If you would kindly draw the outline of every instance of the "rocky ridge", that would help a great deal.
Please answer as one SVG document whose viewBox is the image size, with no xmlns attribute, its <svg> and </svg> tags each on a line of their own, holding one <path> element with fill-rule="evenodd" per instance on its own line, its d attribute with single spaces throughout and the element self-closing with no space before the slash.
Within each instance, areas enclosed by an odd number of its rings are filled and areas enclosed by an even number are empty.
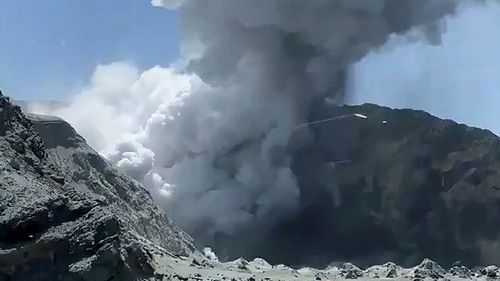
<svg viewBox="0 0 500 281">
<path fill-rule="evenodd" d="M 27 280 L 135 280 L 154 277 L 152 261 L 154 255 L 182 256 L 192 254 L 194 247 L 191 238 L 168 219 L 163 211 L 157 208 L 148 192 L 138 183 L 116 170 L 87 145 L 69 124 L 55 117 L 25 116 L 18 106 L 12 105 L 7 97 L 0 95 L 0 281 Z"/>
</svg>

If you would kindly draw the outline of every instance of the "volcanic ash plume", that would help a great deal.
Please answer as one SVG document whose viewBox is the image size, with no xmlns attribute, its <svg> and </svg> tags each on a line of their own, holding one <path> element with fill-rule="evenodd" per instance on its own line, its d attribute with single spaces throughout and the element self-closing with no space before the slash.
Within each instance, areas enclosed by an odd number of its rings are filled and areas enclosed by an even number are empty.
<svg viewBox="0 0 500 281">
<path fill-rule="evenodd" d="M 404 1 L 316 0 L 194 1 L 152 1 L 156 5 L 178 8 L 181 15 L 182 45 L 186 61 L 186 70 L 195 74 L 206 84 L 206 89 L 190 93 L 174 116 L 162 116 L 150 121 L 145 131 L 149 135 L 140 142 L 155 154 L 154 166 L 143 180 L 161 193 L 168 194 L 164 199 L 158 194 L 159 200 L 182 225 L 205 238 L 219 232 L 230 234 L 249 228 L 268 226 L 295 213 L 300 201 L 300 189 L 290 168 L 290 151 L 289 140 L 297 125 L 306 122 L 312 105 L 318 100 L 343 101 L 346 69 L 372 49 L 386 42 L 389 35 L 404 32 L 411 28 L 417 29 L 431 41 L 439 40 L 440 26 L 435 22 L 454 9 L 453 1 Z M 302 142 L 311 140 L 307 133 L 301 132 Z M 113 157 L 123 158 L 127 151 L 122 151 Z"/>
<path fill-rule="evenodd" d="M 204 243 L 212 244 L 219 235 L 234 236 L 267 232 L 278 222 L 294 216 L 300 209 L 302 191 L 291 168 L 291 152 L 298 145 L 313 141 L 314 137 L 302 125 L 299 133 L 296 127 L 307 122 L 314 105 L 325 101 L 341 103 L 345 97 L 344 84 L 348 67 L 385 42 L 391 34 L 417 30 L 430 42 L 438 42 L 441 28 L 437 21 L 455 9 L 453 0 L 281 0 L 183 1 L 153 0 L 154 5 L 178 9 L 181 16 L 183 64 L 182 74 L 174 70 L 157 67 L 141 74 L 132 66 L 124 64 L 101 66 L 95 74 L 90 87 L 77 96 L 71 107 L 57 112 L 77 127 L 93 145 L 125 171 L 148 186 L 159 204 L 166 209 L 171 217 Z M 243 240 L 232 249 L 246 247 Z M 98 107 L 99 114 L 90 111 Z"/>
</svg>

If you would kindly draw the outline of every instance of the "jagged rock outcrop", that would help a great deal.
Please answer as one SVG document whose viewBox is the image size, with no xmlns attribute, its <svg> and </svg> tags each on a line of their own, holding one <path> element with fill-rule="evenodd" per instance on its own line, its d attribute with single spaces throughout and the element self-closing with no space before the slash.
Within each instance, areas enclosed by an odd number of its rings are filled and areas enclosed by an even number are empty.
<svg viewBox="0 0 500 281">
<path fill-rule="evenodd" d="M 428 278 L 437 279 L 444 278 L 446 271 L 439 265 L 433 261 L 429 259 L 424 259 L 424 261 L 413 269 L 411 273 L 413 278 L 423 279 Z"/>
<path fill-rule="evenodd" d="M 189 255 L 194 249 L 192 239 L 168 219 L 164 213 L 156 207 L 147 191 L 137 182 L 117 171 L 87 145 L 68 123 L 56 118 L 30 115 L 28 119 L 17 106 L 12 105 L 6 97 L 0 95 L 0 280 L 135 280 L 152 277 L 155 273 L 152 262 L 153 255 Z"/>
<path fill-rule="evenodd" d="M 388 262 L 388 263 L 381 265 L 372 266 L 365 270 L 364 275 L 364 276 L 372 278 L 395 278 L 401 275 L 402 269 L 402 268 L 391 262 Z"/>
</svg>

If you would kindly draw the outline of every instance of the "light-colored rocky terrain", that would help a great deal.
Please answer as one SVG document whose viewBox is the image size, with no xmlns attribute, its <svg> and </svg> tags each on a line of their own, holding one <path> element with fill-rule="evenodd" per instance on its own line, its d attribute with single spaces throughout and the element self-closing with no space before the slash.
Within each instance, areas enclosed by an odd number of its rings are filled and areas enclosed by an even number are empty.
<svg viewBox="0 0 500 281">
<path fill-rule="evenodd" d="M 164 280 L 194 281 L 198 280 L 217 281 L 267 281 L 290 280 L 303 281 L 336 280 L 410 280 L 414 281 L 419 280 L 500 280 L 500 269 L 495 266 L 490 266 L 471 270 L 466 267 L 457 264 L 447 271 L 431 260 L 426 259 L 414 267 L 408 268 L 403 268 L 393 263 L 373 266 L 365 269 L 361 269 L 350 263 L 340 264 L 322 269 L 306 268 L 294 269 L 284 265 L 271 265 L 264 260 L 259 258 L 249 261 L 242 259 L 224 263 L 209 260 L 198 255 L 183 259 L 165 258 L 156 259 L 157 278 Z"/>
</svg>

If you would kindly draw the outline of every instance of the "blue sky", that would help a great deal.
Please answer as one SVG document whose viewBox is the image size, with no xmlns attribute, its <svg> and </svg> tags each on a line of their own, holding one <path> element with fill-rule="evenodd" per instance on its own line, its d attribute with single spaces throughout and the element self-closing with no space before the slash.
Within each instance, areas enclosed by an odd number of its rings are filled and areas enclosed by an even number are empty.
<svg viewBox="0 0 500 281">
<path fill-rule="evenodd" d="M 135 63 L 139 68 L 148 68 L 155 65 L 169 65 L 179 54 L 178 44 L 177 19 L 175 12 L 153 7 L 149 0 L 0 0 L 0 88 L 7 94 L 18 99 L 48 99 L 63 100 L 73 91 L 88 80 L 97 65 L 117 61 L 127 61 Z"/>
</svg>

